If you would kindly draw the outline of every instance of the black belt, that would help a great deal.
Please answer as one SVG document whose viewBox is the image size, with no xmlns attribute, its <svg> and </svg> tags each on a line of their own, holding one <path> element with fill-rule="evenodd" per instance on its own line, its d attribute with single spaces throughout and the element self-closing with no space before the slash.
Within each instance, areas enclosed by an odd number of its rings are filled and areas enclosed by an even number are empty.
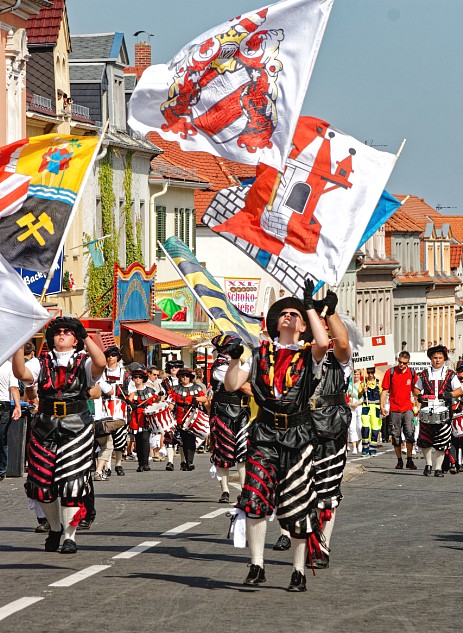
<svg viewBox="0 0 463 633">
<path fill-rule="evenodd" d="M 326 395 L 322 396 L 314 397 L 309 400 L 309 407 L 313 410 L 329 406 L 343 405 L 347 405 L 346 399 L 344 395 L 338 394 L 333 394 L 331 395 Z"/>
<path fill-rule="evenodd" d="M 216 394 L 216 401 L 219 403 L 226 403 L 238 405 L 243 407 L 248 406 L 250 401 L 250 397 L 245 395 L 242 396 L 230 393 L 225 392 L 221 392 Z"/>
<path fill-rule="evenodd" d="M 11 408 L 11 403 L 8 401 L 0 401 L 0 410 L 10 410 Z"/>
<path fill-rule="evenodd" d="M 303 424 L 307 424 L 311 422 L 310 408 L 305 409 L 302 411 L 291 414 L 281 413 L 272 411 L 262 407 L 259 410 L 256 420 L 257 422 L 261 422 L 277 430 L 286 430 L 289 428 L 299 426 Z"/>
<path fill-rule="evenodd" d="M 86 400 L 72 401 L 59 401 L 40 401 L 38 409 L 39 413 L 42 413 L 53 416 L 57 418 L 63 418 L 71 414 L 80 413 L 84 411 L 88 411 L 88 404 Z"/>
</svg>

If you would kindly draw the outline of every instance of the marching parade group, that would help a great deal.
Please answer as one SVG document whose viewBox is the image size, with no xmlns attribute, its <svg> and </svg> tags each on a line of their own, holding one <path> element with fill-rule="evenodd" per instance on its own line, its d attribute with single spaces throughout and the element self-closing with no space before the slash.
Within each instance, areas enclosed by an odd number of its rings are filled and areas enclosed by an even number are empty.
<svg viewBox="0 0 463 633">
<path fill-rule="evenodd" d="M 250 552 L 250 567 L 243 584 L 260 585 L 266 581 L 264 554 L 268 518 L 275 514 L 282 530 L 274 550 L 292 549 L 293 569 L 287 589 L 293 592 L 306 592 L 306 568 L 328 568 L 334 521 L 342 497 L 341 484 L 349 445 L 352 450 L 374 455 L 380 440 L 382 420 L 387 417 L 390 426 L 382 430 L 384 442 L 390 437 L 397 456 L 397 469 L 403 468 L 402 447 L 407 451 L 406 469 L 417 470 L 413 460 L 416 436 L 415 419 L 419 417 L 418 445 L 425 459 L 424 475 L 431 475 L 435 457 L 435 477 L 459 470 L 462 460 L 462 432 L 451 422 L 461 417 L 463 365 L 458 365 L 456 373 L 445 364 L 449 354 L 443 345 L 428 349 L 431 366 L 418 376 L 408 365 L 410 354 L 402 350 L 397 365 L 379 381 L 372 370 L 362 379 L 352 366 L 352 350 L 361 344 L 358 330 L 349 318 L 336 312 L 337 296 L 330 290 L 322 301 L 313 299 L 313 284 L 307 281 L 303 299 L 285 296 L 271 305 L 265 321 L 266 335 L 243 363 L 244 345 L 239 337 L 222 333 L 211 340 L 215 351 L 207 387 L 197 379 L 196 373 L 180 360 L 169 360 L 164 371 L 134 363 L 124 367 L 120 348 L 112 345 L 103 352 L 76 318 L 56 317 L 46 329 L 47 353 L 37 358 L 22 347 L 12 357 L 10 386 L 22 381 L 27 398 L 36 406 L 27 449 L 27 478 L 25 487 L 30 507 L 35 508 L 39 524 L 37 530 L 46 533 L 46 552 L 76 553 L 76 529 L 88 529 L 95 518 L 94 482 L 108 479 L 113 458 L 115 476 L 125 476 L 123 464 L 136 453 L 139 473 L 151 470 L 150 460 L 164 461 L 167 472 L 175 470 L 177 453 L 181 471 L 193 471 L 196 448 L 207 441 L 211 455 L 212 471 L 221 485 L 220 503 L 230 503 L 230 468 L 237 468 L 241 490 L 232 512 L 233 530 L 243 529 Z M 13 408 L 2 390 L 1 422 L 18 418 L 18 402 Z"/>
</svg>

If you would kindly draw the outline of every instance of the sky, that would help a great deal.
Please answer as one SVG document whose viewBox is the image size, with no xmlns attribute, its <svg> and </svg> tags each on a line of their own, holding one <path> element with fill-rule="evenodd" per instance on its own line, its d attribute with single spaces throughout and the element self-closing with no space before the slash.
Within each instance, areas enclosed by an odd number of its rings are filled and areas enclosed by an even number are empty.
<svg viewBox="0 0 463 633">
<path fill-rule="evenodd" d="M 416 195 L 445 214 L 463 214 L 463 185 L 461 151 L 463 144 L 463 39 L 461 29 L 463 22 L 463 0 L 335 0 L 301 114 L 321 118 L 342 131 L 385 151 L 396 153 L 405 138 L 406 144 L 387 185 L 391 193 Z M 134 62 L 135 31 L 146 30 L 151 36 L 153 63 L 166 63 L 187 43 L 205 31 L 237 15 L 265 6 L 264 0 L 91 0 L 67 0 L 70 34 L 124 32 L 130 60 Z"/>
</svg>

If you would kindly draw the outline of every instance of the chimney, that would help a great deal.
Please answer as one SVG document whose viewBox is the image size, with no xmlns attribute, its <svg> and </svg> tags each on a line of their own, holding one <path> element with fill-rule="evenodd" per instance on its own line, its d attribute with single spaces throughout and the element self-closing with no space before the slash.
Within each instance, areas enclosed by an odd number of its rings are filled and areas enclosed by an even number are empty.
<svg viewBox="0 0 463 633">
<path fill-rule="evenodd" d="M 147 68 L 152 65 L 151 56 L 151 44 L 147 42 L 142 42 L 135 43 L 135 66 L 137 70 L 143 70 Z"/>
</svg>

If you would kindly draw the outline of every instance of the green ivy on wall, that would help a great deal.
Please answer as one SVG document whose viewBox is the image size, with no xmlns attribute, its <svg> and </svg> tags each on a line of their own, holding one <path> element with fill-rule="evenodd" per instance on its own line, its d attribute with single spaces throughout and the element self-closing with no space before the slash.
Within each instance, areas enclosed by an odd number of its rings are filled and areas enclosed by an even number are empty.
<svg viewBox="0 0 463 633">
<path fill-rule="evenodd" d="M 110 317 L 113 306 L 109 305 L 100 313 L 101 307 L 111 299 L 110 293 L 101 301 L 94 305 L 97 300 L 101 296 L 113 286 L 114 278 L 114 263 L 118 261 L 118 238 L 114 218 L 115 199 L 113 183 L 112 150 L 108 147 L 107 154 L 98 163 L 98 182 L 100 191 L 102 218 L 102 234 L 108 236 L 103 243 L 104 265 L 96 269 L 91 259 L 90 259 L 86 282 L 87 298 L 87 305 L 92 307 L 89 315 L 93 317 L 98 314 L 102 317 Z M 91 237 L 85 233 L 84 240 L 88 241 L 100 236 Z"/>
</svg>

